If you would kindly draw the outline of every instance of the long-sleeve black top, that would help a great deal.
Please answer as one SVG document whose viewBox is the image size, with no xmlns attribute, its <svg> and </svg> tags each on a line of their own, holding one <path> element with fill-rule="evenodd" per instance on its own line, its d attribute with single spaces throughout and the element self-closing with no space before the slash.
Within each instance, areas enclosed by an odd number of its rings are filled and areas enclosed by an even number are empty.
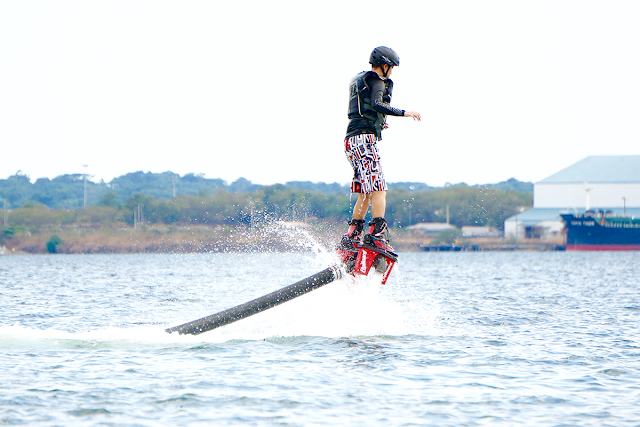
<svg viewBox="0 0 640 427">
<path fill-rule="evenodd" d="M 369 73 L 365 78 L 370 94 L 370 98 L 372 109 L 378 113 L 385 115 L 403 116 L 406 111 L 390 106 L 391 96 L 384 81 L 376 73 Z M 365 117 L 355 117 L 350 120 L 348 125 L 346 137 L 349 137 L 360 134 L 368 134 L 366 133 L 376 134 L 374 121 Z"/>
</svg>

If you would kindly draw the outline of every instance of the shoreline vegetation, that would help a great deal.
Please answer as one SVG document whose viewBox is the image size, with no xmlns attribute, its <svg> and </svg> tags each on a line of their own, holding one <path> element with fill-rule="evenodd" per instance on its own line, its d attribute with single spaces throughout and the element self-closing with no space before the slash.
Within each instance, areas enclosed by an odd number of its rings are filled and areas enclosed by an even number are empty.
<svg viewBox="0 0 640 427">
<path fill-rule="evenodd" d="M 339 239 L 345 227 L 340 223 L 308 223 L 278 221 L 266 226 L 252 228 L 198 225 L 184 226 L 150 225 L 115 229 L 72 227 L 55 227 L 15 235 L 10 242 L 5 239 L 4 246 L 0 245 L 0 255 L 49 254 L 92 254 L 193 253 L 246 252 L 308 252 L 316 250 L 331 250 Z M 517 241 L 508 241 L 501 238 L 454 238 L 444 242 L 441 236 L 427 237 L 415 231 L 394 228 L 391 232 L 392 243 L 398 252 L 410 252 L 426 250 L 437 251 L 472 251 L 557 250 L 563 245 L 561 240 L 521 239 Z"/>
<path fill-rule="evenodd" d="M 327 249 L 333 248 L 344 232 L 355 199 L 349 197 L 348 189 L 335 184 L 292 183 L 256 187 L 246 180 L 240 180 L 230 185 L 191 174 L 181 178 L 172 173 L 154 174 L 135 173 L 121 177 L 108 184 L 86 185 L 84 204 L 80 190 L 84 183 L 80 176 L 63 176 L 50 181 L 40 179 L 33 185 L 25 175 L 18 175 L 0 181 L 0 199 L 4 199 L 0 231 L 0 254 L 175 253 L 278 251 L 308 251 L 312 245 L 321 245 Z M 392 242 L 397 251 L 438 250 L 508 250 L 549 246 L 555 243 L 527 242 L 506 242 L 502 238 L 484 239 L 464 239 L 461 232 L 462 226 L 486 226 L 501 231 L 506 218 L 532 207 L 533 193 L 519 190 L 527 185 L 512 179 L 495 185 L 475 186 L 459 184 L 436 188 L 418 183 L 391 183 L 387 199 L 387 221 L 390 226 Z M 454 229 L 435 236 L 422 234 L 407 227 L 420 223 L 449 223 Z M 174 185 L 189 183 L 194 194 L 177 194 L 176 186 L 166 195 L 172 176 Z M 20 184 L 31 190 L 31 195 L 20 192 Z M 100 199 L 95 200 L 99 188 Z"/>
</svg>

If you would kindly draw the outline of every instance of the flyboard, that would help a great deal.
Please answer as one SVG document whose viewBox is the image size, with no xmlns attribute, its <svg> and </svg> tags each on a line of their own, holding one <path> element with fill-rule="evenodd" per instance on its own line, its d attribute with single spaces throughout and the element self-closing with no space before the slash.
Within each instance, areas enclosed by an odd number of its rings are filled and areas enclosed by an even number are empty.
<svg viewBox="0 0 640 427">
<path fill-rule="evenodd" d="M 248 302 L 214 314 L 177 326 L 166 329 L 166 333 L 173 333 L 197 335 L 237 321 L 274 307 L 319 288 L 341 278 L 345 272 L 354 276 L 361 275 L 366 277 L 373 266 L 377 272 L 382 273 L 381 284 L 385 284 L 394 265 L 397 260 L 397 254 L 383 250 L 366 241 L 351 248 L 337 247 L 336 251 L 338 255 L 339 263 L 286 287 Z"/>
</svg>

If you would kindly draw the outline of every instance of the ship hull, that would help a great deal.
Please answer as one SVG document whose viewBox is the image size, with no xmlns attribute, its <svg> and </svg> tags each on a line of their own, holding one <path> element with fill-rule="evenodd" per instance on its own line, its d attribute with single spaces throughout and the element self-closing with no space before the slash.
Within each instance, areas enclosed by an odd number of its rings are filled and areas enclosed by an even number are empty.
<svg viewBox="0 0 640 427">
<path fill-rule="evenodd" d="M 619 217 L 618 218 L 583 215 L 578 216 L 570 214 L 563 214 L 562 217 L 565 222 L 565 226 L 567 238 L 566 243 L 566 250 L 571 251 L 635 251 L 640 250 L 640 221 L 629 218 Z"/>
<path fill-rule="evenodd" d="M 565 250 L 568 251 L 640 251 L 640 244 L 630 245 L 604 244 L 567 244 Z"/>
</svg>

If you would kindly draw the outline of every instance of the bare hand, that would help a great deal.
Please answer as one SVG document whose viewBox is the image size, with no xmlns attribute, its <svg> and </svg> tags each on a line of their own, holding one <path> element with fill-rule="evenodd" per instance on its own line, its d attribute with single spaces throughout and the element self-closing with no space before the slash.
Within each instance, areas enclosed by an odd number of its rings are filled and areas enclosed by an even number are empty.
<svg viewBox="0 0 640 427">
<path fill-rule="evenodd" d="M 409 111 L 405 111 L 404 113 L 404 117 L 411 117 L 415 120 L 417 121 L 421 121 L 421 117 L 419 113 L 417 112 Z"/>
</svg>

